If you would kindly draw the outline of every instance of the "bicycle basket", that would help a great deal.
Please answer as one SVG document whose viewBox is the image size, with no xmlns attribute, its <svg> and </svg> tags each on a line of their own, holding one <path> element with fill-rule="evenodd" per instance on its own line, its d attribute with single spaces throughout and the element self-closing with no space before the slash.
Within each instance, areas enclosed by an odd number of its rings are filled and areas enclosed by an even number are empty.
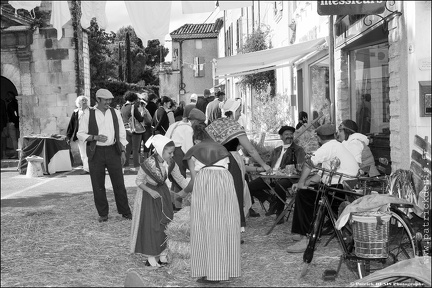
<svg viewBox="0 0 432 288">
<path fill-rule="evenodd" d="M 355 251 L 356 256 L 366 258 L 388 258 L 388 245 L 389 223 L 391 216 L 391 214 L 387 212 L 378 212 L 367 211 L 365 212 L 352 213 L 352 222 Z"/>
</svg>

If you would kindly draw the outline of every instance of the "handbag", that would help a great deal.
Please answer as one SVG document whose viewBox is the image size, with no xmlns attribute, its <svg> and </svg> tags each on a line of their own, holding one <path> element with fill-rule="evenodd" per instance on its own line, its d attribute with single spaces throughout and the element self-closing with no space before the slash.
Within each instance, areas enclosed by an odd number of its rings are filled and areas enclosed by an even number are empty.
<svg viewBox="0 0 432 288">
<path fill-rule="evenodd" d="M 141 123 L 138 121 L 136 119 L 133 114 L 134 114 L 134 104 L 132 104 L 131 109 L 131 116 L 129 119 L 129 126 L 132 133 L 136 133 L 140 134 L 145 132 L 146 130 L 143 123 Z"/>
</svg>

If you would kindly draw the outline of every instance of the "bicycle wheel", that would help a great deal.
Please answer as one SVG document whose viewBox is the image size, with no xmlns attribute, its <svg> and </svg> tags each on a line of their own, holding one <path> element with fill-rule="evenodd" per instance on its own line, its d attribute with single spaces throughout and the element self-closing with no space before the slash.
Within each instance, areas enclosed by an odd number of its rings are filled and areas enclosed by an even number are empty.
<svg viewBox="0 0 432 288">
<path fill-rule="evenodd" d="M 392 216 L 389 223 L 388 248 L 388 257 L 384 259 L 357 260 L 357 268 L 360 279 L 374 272 L 385 268 L 397 262 L 415 257 L 416 253 L 416 249 L 413 232 L 411 227 L 404 219 L 394 212 L 390 211 Z"/>
<path fill-rule="evenodd" d="M 431 264 L 430 257 L 426 256 L 399 261 L 398 263 L 369 275 L 362 279 L 356 282 L 356 286 L 363 287 L 363 286 L 374 287 L 393 287 L 397 286 L 406 287 L 431 287 Z"/>
</svg>

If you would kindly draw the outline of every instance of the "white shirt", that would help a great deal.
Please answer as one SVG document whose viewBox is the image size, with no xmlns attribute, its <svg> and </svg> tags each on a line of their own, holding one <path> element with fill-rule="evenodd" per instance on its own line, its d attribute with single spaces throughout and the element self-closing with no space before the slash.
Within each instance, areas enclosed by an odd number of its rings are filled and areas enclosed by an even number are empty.
<svg viewBox="0 0 432 288">
<path fill-rule="evenodd" d="M 206 117 L 205 124 L 208 125 L 208 121 L 210 120 L 213 121 L 216 119 L 211 119 L 213 115 L 212 115 L 214 110 L 218 108 L 220 108 L 220 104 L 222 103 L 217 96 L 215 99 L 206 106 L 206 110 L 205 115 Z"/>
<path fill-rule="evenodd" d="M 96 121 L 98 128 L 98 134 L 107 136 L 107 141 L 103 142 L 97 141 L 96 146 L 109 146 L 115 144 L 115 135 L 113 119 L 110 109 L 103 113 L 98 109 L 96 107 L 95 112 Z M 84 113 L 81 118 L 79 122 L 79 128 L 77 134 L 78 139 L 84 142 L 91 135 L 88 134 L 89 122 L 89 117 L 90 113 Z M 119 111 L 117 109 L 113 109 L 114 113 L 116 113 L 118 119 L 119 131 L 119 138 L 121 143 L 124 147 L 129 143 L 126 139 L 126 132 L 122 118 Z"/>
<path fill-rule="evenodd" d="M 190 121 L 186 122 L 182 120 L 176 122 L 172 125 L 170 125 L 166 132 L 165 136 L 174 141 L 175 147 L 181 147 L 182 151 L 185 153 L 194 145 L 193 140 L 193 131 L 192 126 Z"/>
<path fill-rule="evenodd" d="M 366 135 L 364 135 L 360 133 L 354 133 L 349 136 L 347 140 L 342 141 L 342 143 L 353 155 L 358 163 L 362 164 L 362 152 L 364 148 L 363 143 L 367 146 L 369 144 L 369 140 Z"/>
<path fill-rule="evenodd" d="M 336 171 L 342 173 L 352 176 L 356 176 L 359 170 L 359 166 L 356 160 L 352 154 L 344 146 L 344 145 L 336 140 L 330 140 L 322 145 L 314 154 L 311 159 L 314 165 L 322 164 L 322 167 L 330 170 L 330 163 L 333 158 L 337 156 L 340 160 L 340 166 Z M 337 184 L 340 177 L 337 175 L 332 178 L 331 184 Z M 328 176 L 324 175 L 321 180 L 326 184 L 328 180 Z M 341 181 L 348 178 L 342 177 Z"/>
<path fill-rule="evenodd" d="M 280 166 L 282 158 L 286 151 L 291 145 L 292 144 L 287 144 L 289 145 L 283 145 L 282 148 L 281 153 L 273 168 L 273 170 L 278 170 Z"/>
</svg>

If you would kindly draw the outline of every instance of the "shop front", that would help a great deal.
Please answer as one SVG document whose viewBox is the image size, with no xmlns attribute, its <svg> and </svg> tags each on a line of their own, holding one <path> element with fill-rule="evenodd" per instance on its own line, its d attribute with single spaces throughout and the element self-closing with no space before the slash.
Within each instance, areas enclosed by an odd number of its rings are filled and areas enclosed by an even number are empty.
<svg viewBox="0 0 432 288">
<path fill-rule="evenodd" d="M 416 30 L 431 29 L 423 27 L 416 27 L 403 16 L 407 5 L 419 5 L 400 2 L 385 5 L 385 10 L 379 14 L 332 15 L 334 22 L 333 29 L 334 49 L 334 62 L 331 63 L 330 49 L 310 56 L 295 63 L 297 93 L 299 101 L 299 111 L 307 111 L 310 120 L 320 116 L 319 124 L 331 122 L 337 125 L 347 118 L 356 122 L 360 132 L 370 137 L 370 147 L 375 159 L 377 167 L 382 174 L 389 174 L 397 168 L 405 169 L 409 167 L 411 144 L 409 140 L 414 137 L 410 127 L 423 123 L 412 107 L 418 101 L 408 94 L 412 84 L 409 76 L 416 68 L 408 65 L 410 53 L 408 39 Z M 334 88 L 333 97 L 331 86 L 334 78 Z M 335 71 L 331 71 L 332 63 Z"/>
</svg>

